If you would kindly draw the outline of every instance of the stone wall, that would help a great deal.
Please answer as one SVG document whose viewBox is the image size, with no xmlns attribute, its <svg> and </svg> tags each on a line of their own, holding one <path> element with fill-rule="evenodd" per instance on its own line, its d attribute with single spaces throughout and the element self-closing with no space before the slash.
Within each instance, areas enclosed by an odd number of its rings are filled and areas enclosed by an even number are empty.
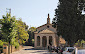
<svg viewBox="0 0 85 54">
<path fill-rule="evenodd" d="M 3 53 L 9 54 L 8 53 L 8 47 L 5 43 L 3 46 Z"/>
<path fill-rule="evenodd" d="M 23 46 L 21 44 L 16 50 L 15 46 L 10 46 L 10 53 L 17 51 L 23 48 Z M 9 54 L 8 53 L 8 46 L 7 45 L 3 45 L 3 53 Z"/>
<path fill-rule="evenodd" d="M 46 38 L 47 42 L 46 46 L 47 44 L 46 49 L 49 45 L 49 37 L 52 36 L 52 46 L 57 46 L 56 40 L 56 36 L 58 36 L 54 33 L 50 34 L 52 33 L 48 34 L 43 34 L 37 33 L 39 34 L 35 34 L 35 49 L 41 49 L 45 48 L 41 45 L 44 45 L 42 43 L 43 39 L 42 39 L 44 35 Z M 37 46 L 37 36 L 40 36 L 40 46 Z"/>
</svg>

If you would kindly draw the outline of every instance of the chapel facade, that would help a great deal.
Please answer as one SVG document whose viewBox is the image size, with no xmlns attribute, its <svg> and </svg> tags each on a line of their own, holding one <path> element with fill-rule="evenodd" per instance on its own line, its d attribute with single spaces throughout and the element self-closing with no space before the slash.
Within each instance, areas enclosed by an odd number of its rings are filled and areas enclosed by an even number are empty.
<svg viewBox="0 0 85 54">
<path fill-rule="evenodd" d="M 33 33 L 35 34 L 34 37 L 35 41 L 34 45 L 35 49 L 47 49 L 49 45 L 54 46 L 58 46 L 58 44 L 65 44 L 66 43 L 64 39 L 61 37 L 58 39 L 58 37 L 57 33 L 56 28 L 52 27 L 52 23 L 51 25 L 49 15 L 48 13 L 47 23 L 39 27 L 37 27 L 37 31 Z"/>
</svg>

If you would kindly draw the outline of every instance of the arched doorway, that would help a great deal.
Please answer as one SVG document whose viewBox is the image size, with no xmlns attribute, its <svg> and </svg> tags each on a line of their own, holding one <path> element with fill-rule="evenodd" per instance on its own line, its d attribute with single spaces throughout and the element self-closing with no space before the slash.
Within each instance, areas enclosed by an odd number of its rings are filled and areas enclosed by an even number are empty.
<svg viewBox="0 0 85 54">
<path fill-rule="evenodd" d="M 49 36 L 49 44 L 52 45 L 52 36 Z"/>
<path fill-rule="evenodd" d="M 42 46 L 45 47 L 47 46 L 47 40 L 46 36 L 43 36 L 42 39 Z"/>
<path fill-rule="evenodd" d="M 37 36 L 37 46 L 40 46 L 40 36 Z"/>
</svg>

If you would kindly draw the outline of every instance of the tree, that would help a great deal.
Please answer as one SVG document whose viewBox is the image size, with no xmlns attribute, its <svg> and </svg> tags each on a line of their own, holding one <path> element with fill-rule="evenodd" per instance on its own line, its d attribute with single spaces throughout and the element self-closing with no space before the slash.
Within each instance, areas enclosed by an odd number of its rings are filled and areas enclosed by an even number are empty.
<svg viewBox="0 0 85 54">
<path fill-rule="evenodd" d="M 37 30 L 36 29 L 35 27 L 31 27 L 30 29 L 29 27 L 29 31 L 33 32 Z"/>
<path fill-rule="evenodd" d="M 32 28 L 29 28 L 28 32 L 29 36 L 28 43 L 25 45 L 29 44 L 27 45 L 33 45 L 35 44 L 31 42 L 34 42 L 32 41 L 34 38 L 34 31 L 36 31 L 36 28 L 34 27 L 30 27 Z"/>
<path fill-rule="evenodd" d="M 10 43 L 13 37 L 14 38 L 16 35 L 16 30 L 17 32 L 16 27 L 16 21 L 15 17 L 11 17 L 11 15 L 7 13 L 6 16 L 3 16 L 3 19 L 0 19 L 0 24 L 2 24 L 1 30 L 3 34 L 3 37 L 6 42 L 8 42 L 8 54 L 10 54 Z"/>
<path fill-rule="evenodd" d="M 14 45 L 16 47 L 20 46 L 19 45 L 19 44 L 23 44 L 27 41 L 25 40 L 28 40 L 28 36 L 29 36 L 27 32 L 28 31 L 24 31 L 27 29 L 27 25 L 23 22 L 20 20 L 15 20 L 17 19 L 13 16 L 12 18 L 11 15 L 7 13 L 5 17 L 4 15 L 2 19 L 0 19 L 0 24 L 2 24 L 1 29 L 2 30 L 0 30 L 3 36 L 1 36 L 5 42 L 8 42 L 8 54 L 10 54 L 10 44 Z"/>
<path fill-rule="evenodd" d="M 2 36 L 2 31 L 0 31 L 0 39 L 1 41 L 3 34 Z"/>
<path fill-rule="evenodd" d="M 82 14 L 80 13 L 82 13 L 78 6 L 78 4 L 82 1 L 80 0 L 59 0 L 58 8 L 55 10 L 55 17 L 52 22 L 54 25 L 53 26 L 57 28 L 57 30 L 59 37 L 61 34 L 63 38 L 67 41 L 69 42 L 67 43 L 71 46 L 73 46 L 78 39 L 81 39 L 82 31 L 83 22 L 85 22 L 83 20 L 84 18 Z M 83 8 L 83 7 L 84 6 L 80 7 Z M 56 24 L 57 26 L 58 27 L 55 26 Z"/>
<path fill-rule="evenodd" d="M 29 27 L 23 22 L 21 21 L 23 20 L 17 20 L 17 37 L 16 35 L 17 42 L 18 40 L 20 44 L 23 44 L 28 40 L 29 36 L 27 32 L 28 31 L 24 31 Z"/>
<path fill-rule="evenodd" d="M 85 44 L 85 41 L 83 40 L 79 40 L 74 44 L 79 47 L 83 47 L 83 44 Z"/>
</svg>

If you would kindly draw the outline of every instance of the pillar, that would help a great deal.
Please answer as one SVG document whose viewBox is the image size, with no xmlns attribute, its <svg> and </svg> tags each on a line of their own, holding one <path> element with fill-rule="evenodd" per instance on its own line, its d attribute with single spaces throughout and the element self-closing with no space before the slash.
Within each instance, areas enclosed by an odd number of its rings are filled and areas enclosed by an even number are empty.
<svg viewBox="0 0 85 54">
<path fill-rule="evenodd" d="M 49 46 L 49 36 L 47 36 L 47 46 Z"/>
<path fill-rule="evenodd" d="M 37 46 L 37 36 L 35 36 L 35 49 Z"/>
<path fill-rule="evenodd" d="M 52 45 L 55 46 L 55 38 L 56 37 L 52 36 Z"/>
<path fill-rule="evenodd" d="M 40 36 L 40 47 L 42 47 L 42 36 Z"/>
</svg>

